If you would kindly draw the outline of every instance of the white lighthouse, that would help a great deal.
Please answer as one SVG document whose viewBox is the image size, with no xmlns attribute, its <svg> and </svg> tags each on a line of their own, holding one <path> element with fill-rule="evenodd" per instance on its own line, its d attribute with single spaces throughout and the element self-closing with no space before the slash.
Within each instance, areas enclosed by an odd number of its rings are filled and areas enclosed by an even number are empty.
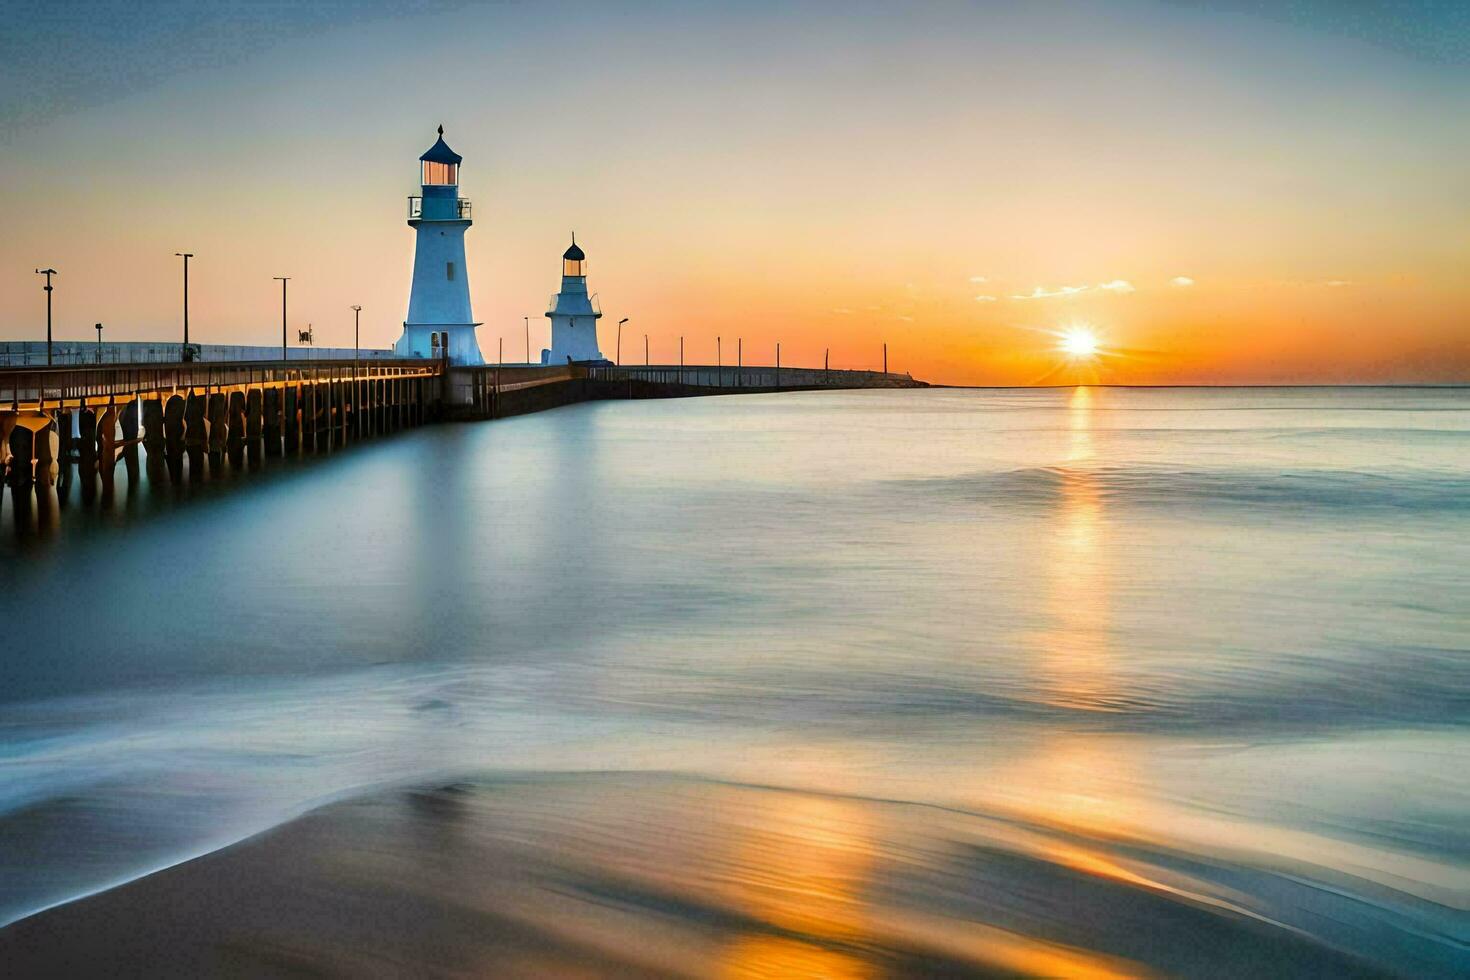
<svg viewBox="0 0 1470 980">
<path fill-rule="evenodd" d="M 471 224 L 471 202 L 458 197 L 458 173 L 462 158 L 445 143 L 441 125 L 437 142 L 420 157 L 422 195 L 409 197 L 408 225 L 416 230 L 416 248 L 409 306 L 402 335 L 393 349 L 401 357 L 448 357 L 452 364 L 475 365 L 484 364 L 476 336 L 468 288 L 464 236 Z"/>
<path fill-rule="evenodd" d="M 597 337 L 597 321 L 602 315 L 595 296 L 588 296 L 586 277 L 586 256 L 573 237 L 572 243 L 563 256 L 563 273 L 560 293 L 553 296 L 546 316 L 551 319 L 551 347 L 542 351 L 542 364 L 564 364 L 568 362 L 593 362 L 606 361 L 599 349 Z"/>
</svg>

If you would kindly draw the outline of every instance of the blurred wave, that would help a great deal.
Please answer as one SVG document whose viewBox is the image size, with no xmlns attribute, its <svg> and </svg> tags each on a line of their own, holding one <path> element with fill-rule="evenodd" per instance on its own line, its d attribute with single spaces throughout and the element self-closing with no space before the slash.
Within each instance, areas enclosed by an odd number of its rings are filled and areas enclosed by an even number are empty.
<svg viewBox="0 0 1470 980">
<path fill-rule="evenodd" d="M 946 501 L 984 503 L 991 506 L 1022 505 L 1052 507 L 1078 482 L 1086 482 L 1090 493 L 1110 505 L 1188 509 L 1212 506 L 1269 507 L 1281 513 L 1375 509 L 1410 511 L 1470 510 L 1470 478 L 1461 473 L 1354 471 L 1342 470 L 1188 469 L 1132 464 L 1125 466 L 1100 465 L 1081 467 L 1051 466 L 976 472 L 964 475 L 893 481 L 892 486 L 902 493 Z"/>
<path fill-rule="evenodd" d="M 1000 976 L 1458 976 L 1468 964 L 1464 916 L 1387 880 L 1360 876 L 1256 847 L 1227 848 L 1166 836 L 1110 834 L 1000 811 L 927 806 L 878 798 L 649 774 L 525 773 L 383 793 L 323 808 L 262 838 L 0 931 L 0 947 L 23 972 L 32 962 L 55 967 L 104 949 L 161 972 L 208 972 L 224 948 L 238 970 L 286 958 L 310 972 L 360 972 L 374 964 L 410 963 L 422 974 L 453 973 L 467 962 L 491 962 L 518 975 L 563 975 L 580 959 L 597 974 L 855 977 L 889 975 Z M 183 898 L 206 889 L 215 901 L 198 904 Z M 378 927 L 404 921 L 423 922 L 414 929 Z"/>
</svg>

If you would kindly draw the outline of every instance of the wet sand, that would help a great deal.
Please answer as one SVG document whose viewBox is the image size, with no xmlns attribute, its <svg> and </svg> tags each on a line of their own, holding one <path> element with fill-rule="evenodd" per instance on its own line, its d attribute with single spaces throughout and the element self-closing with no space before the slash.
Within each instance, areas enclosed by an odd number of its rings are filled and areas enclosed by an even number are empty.
<svg viewBox="0 0 1470 980">
<path fill-rule="evenodd" d="M 1230 869 L 1228 886 L 1197 859 L 1143 852 L 1013 822 L 933 808 L 660 776 L 573 775 L 491 779 L 429 789 L 390 791 L 325 807 L 268 833 L 103 893 L 40 913 L 0 931 L 0 959 L 8 976 L 726 976 L 739 977 L 1249 975 L 1378 975 L 1368 963 L 1262 914 L 1259 897 L 1300 886 L 1261 870 Z"/>
</svg>

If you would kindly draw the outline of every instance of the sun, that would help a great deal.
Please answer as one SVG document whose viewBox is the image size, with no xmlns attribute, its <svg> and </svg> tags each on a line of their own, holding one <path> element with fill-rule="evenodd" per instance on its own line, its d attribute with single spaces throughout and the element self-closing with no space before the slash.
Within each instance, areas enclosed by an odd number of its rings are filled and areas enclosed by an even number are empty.
<svg viewBox="0 0 1470 980">
<path fill-rule="evenodd" d="M 1099 352 L 1100 346 L 1097 336 L 1088 329 L 1077 327 L 1066 329 L 1062 334 L 1059 347 L 1067 355 L 1077 358 L 1090 357 L 1095 355 Z"/>
</svg>

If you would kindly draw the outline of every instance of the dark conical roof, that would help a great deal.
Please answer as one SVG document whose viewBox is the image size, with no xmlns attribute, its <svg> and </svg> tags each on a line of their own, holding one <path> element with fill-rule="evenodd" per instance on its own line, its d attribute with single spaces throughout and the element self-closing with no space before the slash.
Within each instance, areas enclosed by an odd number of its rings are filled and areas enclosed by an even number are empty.
<svg viewBox="0 0 1470 980">
<path fill-rule="evenodd" d="M 574 239 L 572 245 L 565 251 L 563 256 L 564 260 L 570 260 L 581 261 L 585 259 L 585 254 L 581 248 L 576 244 Z"/>
<path fill-rule="evenodd" d="M 434 145 L 420 157 L 420 161 L 457 165 L 461 163 L 463 158 L 452 150 L 445 142 L 443 138 L 443 126 L 438 129 L 439 137 Z"/>
</svg>

